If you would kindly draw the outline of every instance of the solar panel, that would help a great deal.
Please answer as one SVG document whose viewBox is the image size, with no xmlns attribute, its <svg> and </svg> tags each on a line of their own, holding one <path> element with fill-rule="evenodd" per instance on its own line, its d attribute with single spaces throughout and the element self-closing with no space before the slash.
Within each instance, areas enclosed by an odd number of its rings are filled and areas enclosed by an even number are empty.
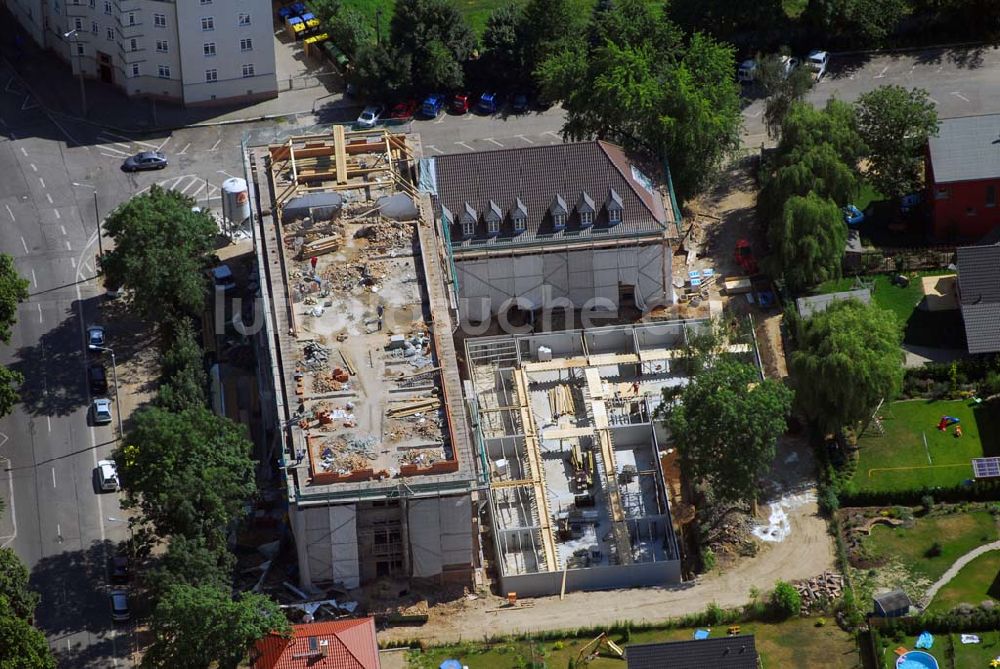
<svg viewBox="0 0 1000 669">
<path fill-rule="evenodd" d="M 1000 477 L 1000 457 L 990 457 L 988 458 L 977 458 L 972 460 L 975 479 L 985 478 Z"/>
</svg>

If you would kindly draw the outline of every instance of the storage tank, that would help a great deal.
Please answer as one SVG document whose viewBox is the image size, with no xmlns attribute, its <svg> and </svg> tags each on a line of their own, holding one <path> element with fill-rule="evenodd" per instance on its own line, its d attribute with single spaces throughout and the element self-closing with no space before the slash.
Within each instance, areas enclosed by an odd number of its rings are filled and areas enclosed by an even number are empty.
<svg viewBox="0 0 1000 669">
<path fill-rule="evenodd" d="M 245 222 L 250 216 L 250 206 L 246 181 L 241 178 L 234 177 L 225 180 L 222 184 L 222 197 L 223 217 L 228 223 L 238 226 Z"/>
</svg>

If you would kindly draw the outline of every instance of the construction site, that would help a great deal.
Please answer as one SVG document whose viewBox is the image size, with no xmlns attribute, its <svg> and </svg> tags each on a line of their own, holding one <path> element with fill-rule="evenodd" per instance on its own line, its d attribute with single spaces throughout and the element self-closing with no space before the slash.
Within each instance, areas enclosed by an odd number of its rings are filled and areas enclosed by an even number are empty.
<svg viewBox="0 0 1000 669">
<path fill-rule="evenodd" d="M 467 394 L 483 470 L 488 472 L 488 495 L 496 570 L 504 591 L 529 596 L 560 594 L 570 591 L 678 583 L 681 578 L 681 557 L 676 523 L 690 520 L 687 510 L 675 519 L 670 507 L 683 508 L 675 455 L 669 448 L 668 437 L 653 420 L 664 388 L 687 383 L 685 357 L 690 355 L 689 338 L 712 327 L 709 320 L 687 320 L 526 335 L 466 339 L 465 347 L 471 379 Z"/>
<path fill-rule="evenodd" d="M 296 545 L 300 585 L 306 589 L 330 586 L 352 589 L 385 577 L 471 582 L 477 533 L 472 495 L 475 478 L 453 340 L 453 310 L 442 271 L 443 245 L 435 231 L 429 199 L 415 191 L 415 158 L 420 150 L 413 137 L 384 130 L 352 131 L 336 125 L 329 132 L 291 137 L 285 142 L 246 147 L 245 155 L 251 200 L 258 213 L 254 234 L 266 328 L 259 334 L 258 349 L 270 360 L 262 387 L 273 393 L 274 421 L 273 450 L 286 480 L 290 522 Z"/>
</svg>

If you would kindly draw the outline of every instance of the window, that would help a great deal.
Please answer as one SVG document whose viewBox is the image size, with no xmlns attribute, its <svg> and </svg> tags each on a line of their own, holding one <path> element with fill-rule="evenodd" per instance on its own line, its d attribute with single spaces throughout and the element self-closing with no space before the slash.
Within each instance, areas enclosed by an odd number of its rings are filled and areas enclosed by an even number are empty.
<svg viewBox="0 0 1000 669">
<path fill-rule="evenodd" d="M 95 35 L 99 33 L 99 27 L 97 22 L 92 20 L 91 25 L 91 33 Z"/>
<path fill-rule="evenodd" d="M 207 69 L 205 72 L 205 82 L 216 82 L 218 79 L 217 69 Z"/>
<path fill-rule="evenodd" d="M 170 70 L 169 66 L 163 65 L 158 65 L 158 74 L 159 78 L 163 78 L 167 79 L 170 78 Z"/>
<path fill-rule="evenodd" d="M 76 42 L 76 51 L 77 55 L 83 56 L 84 54 L 84 44 L 81 42 Z"/>
<path fill-rule="evenodd" d="M 936 200 L 949 199 L 950 193 L 948 189 L 943 187 L 937 187 L 934 196 Z"/>
<path fill-rule="evenodd" d="M 112 14 L 112 2 L 109 0 L 105 0 L 104 5 L 104 12 L 107 16 Z"/>
<path fill-rule="evenodd" d="M 985 206 L 991 208 L 996 206 L 997 193 L 996 192 L 996 185 L 988 185 L 986 188 Z"/>
<path fill-rule="evenodd" d="M 240 47 L 242 52 L 247 52 L 253 50 L 252 38 L 244 38 L 240 40 Z"/>
<path fill-rule="evenodd" d="M 488 229 L 489 234 L 497 234 L 499 231 L 499 220 L 490 218 L 487 223 Z"/>
<path fill-rule="evenodd" d="M 514 230 L 519 231 L 524 231 L 526 228 L 526 219 L 520 216 L 516 216 L 513 219 Z"/>
<path fill-rule="evenodd" d="M 251 15 L 248 13 L 240 13 L 238 19 L 238 26 L 247 26 L 251 25 Z"/>
<path fill-rule="evenodd" d="M 96 0 L 89 0 L 89 7 L 92 9 L 94 9 L 96 5 Z"/>
<path fill-rule="evenodd" d="M 554 226 L 558 228 L 565 227 L 565 218 L 566 218 L 565 214 L 553 214 L 553 220 Z"/>
<path fill-rule="evenodd" d="M 135 16 L 133 12 L 129 12 L 128 15 L 128 25 L 131 26 L 135 26 L 136 24 Z"/>
<path fill-rule="evenodd" d="M 129 50 L 134 52 L 138 50 L 137 40 L 135 38 L 131 38 L 129 41 Z"/>
<path fill-rule="evenodd" d="M 593 212 L 581 212 L 580 215 L 581 223 L 581 227 L 586 227 L 592 225 L 593 221 Z"/>
<path fill-rule="evenodd" d="M 108 28 L 106 31 L 106 39 L 109 41 L 114 41 L 115 39 L 115 32 L 113 28 Z"/>
<path fill-rule="evenodd" d="M 469 237 L 473 236 L 474 230 L 474 222 L 470 220 L 463 220 L 462 225 L 463 234 L 465 237 Z"/>
<path fill-rule="evenodd" d="M 136 77 L 140 76 L 140 63 L 131 63 L 131 77 Z"/>
<path fill-rule="evenodd" d="M 203 50 L 204 56 L 209 57 L 216 55 L 216 46 L 215 42 L 203 43 Z"/>
<path fill-rule="evenodd" d="M 214 17 L 201 17 L 201 26 L 203 31 L 214 31 Z"/>
<path fill-rule="evenodd" d="M 242 67 L 242 77 L 247 78 L 255 76 L 254 65 L 252 64 L 244 64 Z"/>
<path fill-rule="evenodd" d="M 168 44 L 167 40 L 156 40 L 156 48 L 157 52 L 163 53 L 167 53 L 169 51 Z"/>
<path fill-rule="evenodd" d="M 608 209 L 609 222 L 612 224 L 616 224 L 621 222 L 621 210 L 616 208 Z"/>
<path fill-rule="evenodd" d="M 208 5 L 212 4 L 212 1 L 214 0 L 200 0 L 200 4 L 203 5 Z"/>
<path fill-rule="evenodd" d="M 153 15 L 154 23 L 154 27 L 166 27 L 166 18 L 164 14 L 156 13 Z"/>
<path fill-rule="evenodd" d="M 83 27 L 82 18 L 78 17 L 77 16 L 74 20 L 74 29 L 78 31 L 82 31 Z"/>
</svg>

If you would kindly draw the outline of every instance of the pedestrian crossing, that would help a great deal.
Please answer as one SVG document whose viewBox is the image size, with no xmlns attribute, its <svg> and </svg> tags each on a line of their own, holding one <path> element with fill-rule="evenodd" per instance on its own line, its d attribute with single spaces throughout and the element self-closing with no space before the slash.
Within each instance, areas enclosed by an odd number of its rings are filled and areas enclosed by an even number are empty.
<svg viewBox="0 0 1000 669">
<path fill-rule="evenodd" d="M 124 160 L 125 158 L 142 151 L 159 150 L 165 144 L 166 140 L 158 144 L 150 142 L 135 140 L 108 130 L 102 130 L 97 136 L 98 143 L 96 147 L 102 156 Z"/>
<path fill-rule="evenodd" d="M 218 199 L 220 188 L 197 175 L 191 174 L 169 177 L 156 182 L 161 187 L 168 190 L 175 190 L 200 202 Z M 148 186 L 139 191 L 139 195 L 149 190 Z"/>
</svg>

